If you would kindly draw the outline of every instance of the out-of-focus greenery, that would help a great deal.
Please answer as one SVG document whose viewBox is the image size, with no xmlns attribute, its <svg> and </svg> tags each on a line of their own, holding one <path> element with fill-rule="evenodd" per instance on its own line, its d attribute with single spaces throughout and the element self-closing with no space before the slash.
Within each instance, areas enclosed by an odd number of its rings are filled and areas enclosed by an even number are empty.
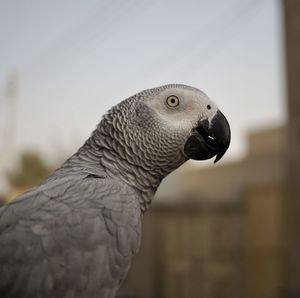
<svg viewBox="0 0 300 298">
<path fill-rule="evenodd" d="M 45 178 L 51 173 L 53 169 L 42 157 L 40 153 L 33 151 L 28 150 L 21 153 L 20 158 L 19 164 L 14 168 L 16 169 L 10 170 L 7 174 L 7 178 L 12 188 L 21 188 L 28 187 L 34 185 L 38 183 Z"/>
</svg>

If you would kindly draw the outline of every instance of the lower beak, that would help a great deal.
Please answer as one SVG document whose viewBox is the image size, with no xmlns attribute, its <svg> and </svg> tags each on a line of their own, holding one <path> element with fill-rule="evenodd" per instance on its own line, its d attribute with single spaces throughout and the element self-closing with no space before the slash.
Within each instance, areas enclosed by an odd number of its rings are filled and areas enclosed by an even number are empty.
<svg viewBox="0 0 300 298">
<path fill-rule="evenodd" d="M 193 130 L 191 135 L 187 141 L 184 147 L 184 152 L 187 157 L 191 159 L 198 160 L 202 160 L 209 159 L 216 156 L 214 163 L 215 163 L 221 159 L 227 150 L 230 144 L 231 135 L 229 123 L 223 114 L 219 110 L 211 121 L 211 124 L 206 120 L 200 122 L 198 126 Z"/>
</svg>

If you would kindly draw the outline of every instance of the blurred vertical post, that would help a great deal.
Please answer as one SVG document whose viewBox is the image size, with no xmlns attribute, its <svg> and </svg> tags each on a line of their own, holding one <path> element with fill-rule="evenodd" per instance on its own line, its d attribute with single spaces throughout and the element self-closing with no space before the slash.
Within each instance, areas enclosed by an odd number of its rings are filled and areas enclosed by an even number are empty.
<svg viewBox="0 0 300 298">
<path fill-rule="evenodd" d="M 284 0 L 285 33 L 286 51 L 287 79 L 288 107 L 289 116 L 288 125 L 288 130 L 289 134 L 287 147 L 288 153 L 288 208 L 289 214 L 288 218 L 289 244 L 289 297 L 300 297 L 300 0 Z"/>
<path fill-rule="evenodd" d="M 16 144 L 17 116 L 17 109 L 18 87 L 18 75 L 16 70 L 8 75 L 6 83 L 6 88 L 5 92 L 6 98 L 6 111 L 7 113 L 5 119 L 6 121 L 4 129 L 4 141 L 6 145 L 4 150 L 7 150 L 7 152 L 13 152 Z"/>
<path fill-rule="evenodd" d="M 18 89 L 18 72 L 14 71 L 7 75 L 7 77 L 5 85 L 4 98 L 2 106 L 3 108 L 1 115 L 4 119 L 0 122 L 3 126 L 3 129 L 0 129 L 0 190 L 3 195 L 6 191 L 8 186 L 4 178 L 5 171 L 8 164 L 12 159 L 13 155 L 15 152 L 17 129 L 17 111 Z"/>
</svg>

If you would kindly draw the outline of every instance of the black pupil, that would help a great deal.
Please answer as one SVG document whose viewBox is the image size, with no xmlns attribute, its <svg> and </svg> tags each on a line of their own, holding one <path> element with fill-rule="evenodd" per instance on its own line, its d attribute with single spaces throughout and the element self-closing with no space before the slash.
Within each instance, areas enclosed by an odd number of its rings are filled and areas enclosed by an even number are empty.
<svg viewBox="0 0 300 298">
<path fill-rule="evenodd" d="M 175 98 L 171 98 L 171 103 L 174 104 L 175 104 L 176 101 Z"/>
<path fill-rule="evenodd" d="M 207 109 L 209 109 L 210 111 L 211 107 L 210 105 L 209 105 L 207 105 Z"/>
</svg>

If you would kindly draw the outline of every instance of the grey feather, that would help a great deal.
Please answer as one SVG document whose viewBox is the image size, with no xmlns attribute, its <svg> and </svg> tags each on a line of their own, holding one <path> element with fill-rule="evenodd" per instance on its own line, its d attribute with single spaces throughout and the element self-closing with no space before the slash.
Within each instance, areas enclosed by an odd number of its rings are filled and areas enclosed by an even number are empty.
<svg viewBox="0 0 300 298">
<path fill-rule="evenodd" d="M 88 177 L 88 175 L 78 175 L 70 180 L 67 176 L 57 179 L 51 178 L 44 184 L 32 190 L 1 209 L 0 268 L 0 297 L 70 297 L 112 297 L 121 281 L 125 276 L 129 268 L 131 256 L 138 248 L 139 241 L 136 236 L 140 234 L 140 209 L 136 196 L 126 184 L 112 179 Z M 128 194 L 126 196 L 114 197 L 112 207 L 108 204 L 111 192 Z M 60 179 L 64 182 L 59 192 Z"/>
<path fill-rule="evenodd" d="M 125 100 L 111 109 L 103 118 L 91 136 L 79 150 L 48 178 L 39 185 L 31 189 L 0 209 L 0 297 L 7 298 L 70 297 L 85 298 L 90 297 L 113 298 L 116 293 L 130 266 L 131 258 L 138 250 L 141 239 L 141 216 L 147 209 L 162 179 L 188 159 L 184 152 L 184 145 L 194 128 L 204 116 L 209 121 L 218 110 L 203 92 L 192 87 L 172 84 L 143 91 Z M 171 94 L 177 94 L 181 99 L 181 105 L 178 110 L 165 108 L 165 98 Z M 208 104 L 212 107 L 209 111 L 204 108 Z"/>
</svg>

